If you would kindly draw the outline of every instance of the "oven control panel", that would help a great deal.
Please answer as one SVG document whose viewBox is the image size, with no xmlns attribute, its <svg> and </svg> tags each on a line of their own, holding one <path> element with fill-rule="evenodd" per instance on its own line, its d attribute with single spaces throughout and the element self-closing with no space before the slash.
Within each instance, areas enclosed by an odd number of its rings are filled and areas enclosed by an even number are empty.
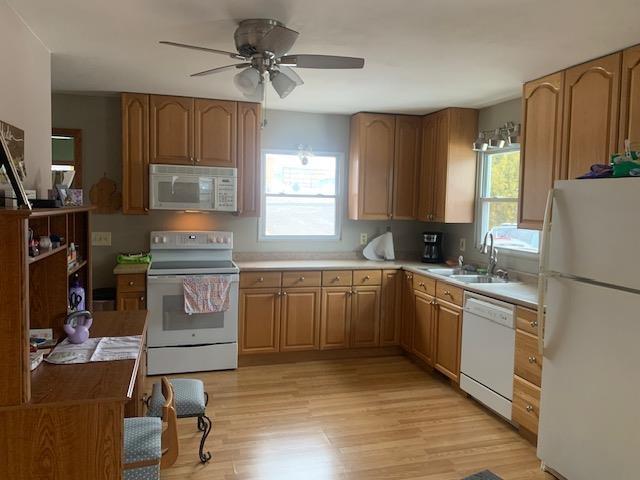
<svg viewBox="0 0 640 480">
<path fill-rule="evenodd" d="M 151 249 L 192 249 L 196 250 L 209 249 L 231 250 L 233 247 L 233 232 L 211 231 L 196 231 L 192 232 L 178 231 L 165 231 L 163 232 L 152 232 L 150 236 Z"/>
</svg>

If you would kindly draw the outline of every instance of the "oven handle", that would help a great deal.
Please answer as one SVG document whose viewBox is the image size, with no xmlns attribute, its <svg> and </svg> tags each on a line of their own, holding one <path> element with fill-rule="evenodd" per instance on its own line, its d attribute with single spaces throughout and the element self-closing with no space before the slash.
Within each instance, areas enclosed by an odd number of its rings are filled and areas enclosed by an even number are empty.
<svg viewBox="0 0 640 480">
<path fill-rule="evenodd" d="M 147 278 L 148 284 L 169 284 L 181 282 L 185 277 L 196 276 L 194 275 L 148 275 Z M 232 277 L 230 279 L 231 283 L 239 283 L 239 274 L 210 274 L 212 275 L 216 275 Z"/>
</svg>

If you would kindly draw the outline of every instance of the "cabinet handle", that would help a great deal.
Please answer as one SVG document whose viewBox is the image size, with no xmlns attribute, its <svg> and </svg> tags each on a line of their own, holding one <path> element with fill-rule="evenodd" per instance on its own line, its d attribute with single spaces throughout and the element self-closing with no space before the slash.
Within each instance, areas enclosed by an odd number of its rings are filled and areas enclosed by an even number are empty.
<svg viewBox="0 0 640 480">
<path fill-rule="evenodd" d="M 437 306 L 437 302 L 435 298 L 428 304 L 435 306 Z"/>
<path fill-rule="evenodd" d="M 299 282 L 300 280 L 301 282 L 305 280 L 305 277 L 304 276 L 300 276 L 299 278 Z"/>
<path fill-rule="evenodd" d="M 528 358 L 528 362 L 531 364 L 533 364 L 537 363 L 537 358 L 534 356 L 529 356 Z"/>
<path fill-rule="evenodd" d="M 287 296 L 287 292 L 285 291 L 283 292 L 282 293 L 283 296 Z"/>
<path fill-rule="evenodd" d="M 144 211 L 147 212 L 149 212 L 149 208 L 148 207 L 144 207 Z"/>
<path fill-rule="evenodd" d="M 370 280 L 370 276 L 368 275 L 367 274 L 364 278 L 365 281 Z"/>
<path fill-rule="evenodd" d="M 280 291 L 279 290 L 276 294 L 278 297 L 282 296 L 282 292 Z"/>
<path fill-rule="evenodd" d="M 350 291 L 346 291 L 345 294 L 345 295 L 350 296 L 352 295 L 352 291 L 348 290 Z"/>
<path fill-rule="evenodd" d="M 200 158 L 196 157 L 195 160 L 196 163 L 199 163 L 200 162 Z"/>
<path fill-rule="evenodd" d="M 357 290 L 353 289 L 351 291 L 352 296 L 353 295 L 357 294 Z"/>
<path fill-rule="evenodd" d="M 258 280 L 259 284 L 260 283 L 264 282 L 264 277 L 259 277 Z"/>
<path fill-rule="evenodd" d="M 128 284 L 130 287 L 134 286 L 135 282 L 134 284 L 134 281 L 129 281 Z"/>
<path fill-rule="evenodd" d="M 527 405 L 526 407 L 526 411 L 529 413 L 533 412 L 533 406 L 531 405 Z"/>
<path fill-rule="evenodd" d="M 530 327 L 534 328 L 538 326 L 538 321 L 536 320 L 530 322 Z"/>
<path fill-rule="evenodd" d="M 140 299 L 141 302 L 144 302 L 145 298 L 144 296 L 141 296 Z"/>
<path fill-rule="evenodd" d="M 442 293 L 445 295 L 451 298 L 452 300 L 454 297 L 450 291 L 446 290 Z"/>
<path fill-rule="evenodd" d="M 335 282 L 340 281 L 340 276 L 335 276 L 337 277 L 334 277 L 333 281 Z"/>
<path fill-rule="evenodd" d="M 420 287 L 425 287 L 425 284 L 422 282 L 421 282 L 417 285 Z"/>
</svg>

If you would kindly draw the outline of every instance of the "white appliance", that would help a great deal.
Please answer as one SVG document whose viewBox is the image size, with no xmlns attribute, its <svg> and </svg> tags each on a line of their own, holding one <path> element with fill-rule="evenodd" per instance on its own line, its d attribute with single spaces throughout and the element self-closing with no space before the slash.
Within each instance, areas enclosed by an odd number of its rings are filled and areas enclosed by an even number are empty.
<svg viewBox="0 0 640 480">
<path fill-rule="evenodd" d="M 167 165 L 150 165 L 150 209 L 181 210 L 216 211 L 233 212 L 237 211 L 237 168 L 185 166 Z"/>
<path fill-rule="evenodd" d="M 574 480 L 605 479 L 628 480 L 640 477 L 640 406 L 640 385 L 638 371 L 640 364 L 640 272 L 637 250 L 640 234 L 640 178 L 558 181 L 549 195 L 545 217 L 540 259 L 539 304 L 546 305 L 546 319 L 543 333 L 542 308 L 539 313 L 540 352 L 543 356 L 541 405 L 539 426 L 538 455 L 545 468 L 557 476 Z"/>
<path fill-rule="evenodd" d="M 461 369 L 460 388 L 508 420 L 511 420 L 515 345 L 515 306 L 510 304 L 469 292 L 465 292 L 462 333 Z"/>
<path fill-rule="evenodd" d="M 167 231 L 151 233 L 151 248 L 152 260 L 147 277 L 149 322 L 147 332 L 147 370 L 150 375 L 161 374 L 230 369 L 237 368 L 238 306 L 238 294 L 239 270 L 232 260 L 233 236 L 232 232 L 218 232 L 214 231 L 198 232 Z M 230 306 L 227 311 L 218 313 L 188 314 L 184 311 L 183 277 L 195 275 L 227 275 L 231 282 L 229 293 Z"/>
</svg>

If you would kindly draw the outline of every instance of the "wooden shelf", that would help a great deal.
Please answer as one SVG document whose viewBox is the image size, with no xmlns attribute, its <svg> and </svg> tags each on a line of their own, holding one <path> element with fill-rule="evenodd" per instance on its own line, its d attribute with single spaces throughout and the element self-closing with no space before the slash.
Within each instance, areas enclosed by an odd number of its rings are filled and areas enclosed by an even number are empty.
<svg viewBox="0 0 640 480">
<path fill-rule="evenodd" d="M 68 269 L 67 275 L 70 276 L 72 275 L 87 265 L 87 261 L 85 260 L 82 261 L 74 265 L 72 268 Z"/>
<path fill-rule="evenodd" d="M 60 252 L 62 251 L 66 251 L 67 247 L 66 243 L 65 245 L 61 245 L 60 247 L 54 248 L 41 252 L 38 256 L 34 257 L 29 257 L 29 264 L 31 264 L 39 261 L 50 256 Z"/>
</svg>

